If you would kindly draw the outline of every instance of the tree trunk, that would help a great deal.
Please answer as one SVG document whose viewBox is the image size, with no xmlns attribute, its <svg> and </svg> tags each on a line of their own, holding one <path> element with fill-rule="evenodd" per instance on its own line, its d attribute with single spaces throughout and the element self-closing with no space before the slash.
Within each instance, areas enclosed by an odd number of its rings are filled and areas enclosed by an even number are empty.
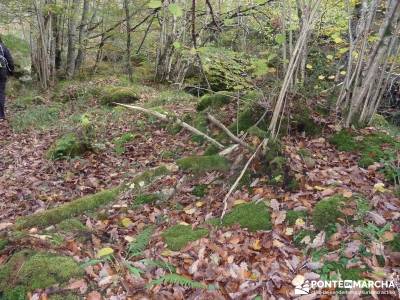
<svg viewBox="0 0 400 300">
<path fill-rule="evenodd" d="M 130 28 L 131 30 L 130 20 L 131 18 L 129 8 L 129 0 L 124 0 L 124 7 L 126 18 L 126 58 L 127 68 L 129 80 L 131 82 L 133 82 L 133 73 L 131 59 L 131 35 Z"/>
</svg>

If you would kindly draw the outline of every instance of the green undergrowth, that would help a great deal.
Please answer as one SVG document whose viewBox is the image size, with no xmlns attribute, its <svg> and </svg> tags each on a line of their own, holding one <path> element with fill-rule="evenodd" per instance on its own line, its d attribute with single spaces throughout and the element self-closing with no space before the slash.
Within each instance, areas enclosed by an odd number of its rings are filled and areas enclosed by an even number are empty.
<svg viewBox="0 0 400 300">
<path fill-rule="evenodd" d="M 114 139 L 113 143 L 114 145 L 114 149 L 117 154 L 120 155 L 124 154 L 126 150 L 126 144 L 127 144 L 135 139 L 136 135 L 128 132 L 123 134 L 119 137 L 115 139 Z"/>
<path fill-rule="evenodd" d="M 56 284 L 62 284 L 66 283 L 73 278 L 78 279 L 84 275 L 84 271 L 72 258 L 43 252 L 36 252 L 29 250 L 23 250 L 14 254 L 7 263 L 0 268 L 0 290 L 3 294 L 2 299 L 12 300 L 17 299 L 27 299 L 26 294 L 36 289 L 42 289 L 50 287 Z"/>
<path fill-rule="evenodd" d="M 67 158 L 74 158 L 82 155 L 87 151 L 91 150 L 91 145 L 81 138 L 75 133 L 68 133 L 63 136 L 57 140 L 55 142 L 48 151 L 47 156 L 49 159 L 56 160 Z"/>
<path fill-rule="evenodd" d="M 161 106 L 171 104 L 180 103 L 178 104 L 184 103 L 188 103 L 193 102 L 196 98 L 192 95 L 183 91 L 177 90 L 166 89 L 159 92 L 157 94 L 154 98 L 145 103 L 145 107 L 151 108 L 152 107 Z"/>
<path fill-rule="evenodd" d="M 156 201 L 160 200 L 160 195 L 156 193 L 152 193 L 154 194 L 146 194 L 138 195 L 133 202 L 133 206 L 135 207 L 147 204 L 151 204 L 156 202 Z"/>
<path fill-rule="evenodd" d="M 121 191 L 120 187 L 106 190 L 74 200 L 70 202 L 48 210 L 27 216 L 18 218 L 15 225 L 16 229 L 21 229 L 33 227 L 44 227 L 55 224 L 72 217 L 88 212 L 92 211 L 115 200 Z"/>
<path fill-rule="evenodd" d="M 40 105 L 30 106 L 26 109 L 22 111 L 16 113 L 11 120 L 11 124 L 12 128 L 15 132 L 23 132 L 29 129 L 30 130 L 36 129 L 37 130 L 45 130 L 55 125 L 59 119 L 61 111 L 61 106 L 53 104 L 55 105 Z"/>
<path fill-rule="evenodd" d="M 75 218 L 69 218 L 71 219 L 67 219 L 60 222 L 57 226 L 58 229 L 63 232 L 83 232 L 88 231 L 88 228 L 79 220 Z"/>
<path fill-rule="evenodd" d="M 340 210 L 346 200 L 342 195 L 336 195 L 331 197 L 322 199 L 316 204 L 312 213 L 312 220 L 315 228 L 319 230 L 327 230 L 330 226 L 334 226 L 338 222 L 340 218 L 344 218 L 344 214 Z"/>
<path fill-rule="evenodd" d="M 214 94 L 207 94 L 201 97 L 200 101 L 197 105 L 197 109 L 198 111 L 202 111 L 209 107 L 217 108 L 227 104 L 231 102 L 232 96 L 231 98 L 231 93 L 225 91 L 221 91 Z"/>
<path fill-rule="evenodd" d="M 396 252 L 400 252 L 400 234 L 398 233 L 397 232 L 394 236 L 393 240 L 387 243 L 392 251 Z"/>
<path fill-rule="evenodd" d="M 227 159 L 221 156 L 217 155 L 213 155 L 209 156 L 192 156 L 184 158 L 177 160 L 178 166 L 185 171 L 192 172 L 196 174 L 203 174 L 207 172 L 215 171 L 219 171 L 224 172 L 229 170 L 229 163 Z"/>
<path fill-rule="evenodd" d="M 294 226 L 296 222 L 297 219 L 303 219 L 305 222 L 305 220 L 307 217 L 307 213 L 306 211 L 302 211 L 288 210 L 286 214 L 286 221 L 289 226 Z"/>
<path fill-rule="evenodd" d="M 193 127 L 206 134 L 207 134 L 208 128 L 208 121 L 207 117 L 205 113 L 197 113 L 193 119 L 192 122 Z M 202 143 L 206 140 L 205 139 L 203 136 L 196 134 L 191 136 L 192 141 L 196 142 L 201 144 Z"/>
<path fill-rule="evenodd" d="M 267 206 L 262 202 L 259 203 L 251 202 L 250 203 L 246 203 L 235 206 L 230 212 L 225 215 L 222 221 L 214 219 L 209 222 L 212 224 L 218 226 L 231 226 L 235 224 L 239 224 L 243 228 L 245 228 L 252 232 L 260 230 L 268 230 L 272 229 L 271 217 Z"/>
<path fill-rule="evenodd" d="M 307 229 L 303 229 L 293 235 L 293 242 L 296 247 L 301 248 L 305 247 L 307 246 L 305 242 L 304 242 L 306 237 L 309 237 L 309 241 L 313 241 L 317 234 L 313 231 Z"/>
<path fill-rule="evenodd" d="M 208 235 L 208 230 L 203 228 L 192 229 L 191 226 L 183 225 L 174 225 L 166 230 L 162 235 L 169 249 L 174 251 L 178 251 L 188 244 L 190 242 L 195 241 L 199 239 Z"/>
<path fill-rule="evenodd" d="M 194 186 L 192 192 L 193 195 L 199 197 L 204 197 L 206 195 L 207 191 L 207 185 L 201 184 Z"/>
</svg>

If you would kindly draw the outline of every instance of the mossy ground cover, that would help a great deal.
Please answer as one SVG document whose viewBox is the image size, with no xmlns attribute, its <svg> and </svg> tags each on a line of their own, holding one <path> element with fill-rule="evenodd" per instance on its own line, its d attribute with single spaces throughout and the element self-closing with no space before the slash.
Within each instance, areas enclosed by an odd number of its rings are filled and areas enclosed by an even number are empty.
<svg viewBox="0 0 400 300">
<path fill-rule="evenodd" d="M 344 214 L 340 210 L 343 205 L 345 204 L 346 198 L 340 195 L 336 195 L 331 197 L 320 200 L 315 206 L 312 213 L 312 221 L 316 229 L 321 230 L 325 230 L 329 228 L 327 227 L 333 226 L 340 220 L 338 219 L 344 218 Z"/>
<path fill-rule="evenodd" d="M 79 220 L 75 218 L 69 218 L 71 219 L 67 219 L 60 222 L 57 226 L 58 229 L 63 232 L 84 232 L 88 231 L 88 228 Z"/>
<path fill-rule="evenodd" d="M 222 91 L 221 91 L 214 94 L 208 94 L 201 97 L 199 104 L 198 102 L 197 109 L 198 111 L 202 111 L 209 107 L 213 107 L 215 108 L 220 107 L 229 103 L 230 103 L 233 98 L 232 97 L 230 92 Z"/>
<path fill-rule="evenodd" d="M 120 155 L 124 154 L 126 150 L 126 145 L 130 142 L 134 140 L 136 136 L 135 134 L 129 132 L 123 134 L 119 137 L 115 139 L 114 138 L 113 144 L 114 142 L 114 149 L 117 154 Z"/>
<path fill-rule="evenodd" d="M 57 160 L 67 158 L 74 158 L 82 155 L 91 148 L 88 144 L 84 141 L 75 133 L 68 133 L 63 136 L 57 140 L 55 142 L 49 150 L 47 154 L 48 158 L 53 160 Z"/>
<path fill-rule="evenodd" d="M 161 198 L 159 194 L 154 193 L 152 194 L 143 194 L 136 196 L 134 201 L 133 202 L 133 206 L 135 207 L 140 206 L 146 204 L 150 204 L 154 203 L 159 200 Z"/>
<path fill-rule="evenodd" d="M 84 270 L 70 257 L 62 256 L 49 253 L 40 252 L 36 252 L 29 250 L 23 250 L 13 255 L 7 263 L 0 268 L 0 290 L 3 294 L 3 298 L 8 299 L 26 299 L 26 294 L 31 291 L 50 287 L 53 285 L 66 283 L 73 278 L 81 278 L 84 274 Z"/>
<path fill-rule="evenodd" d="M 227 159 L 221 156 L 217 155 L 213 155 L 209 156 L 192 156 L 184 158 L 177 160 L 177 164 L 182 170 L 192 172 L 196 174 L 203 174 L 207 172 L 215 171 L 219 171 L 224 172 L 229 170 L 229 163 Z"/>
<path fill-rule="evenodd" d="M 112 86 L 106 88 L 102 90 L 101 103 L 104 105 L 112 105 L 114 101 L 115 102 L 129 104 L 127 103 L 132 103 L 138 100 L 139 100 L 139 94 L 138 89 L 132 86 L 128 87 L 122 86 Z"/>
<path fill-rule="evenodd" d="M 301 219 L 304 221 L 306 220 L 307 216 L 307 212 L 302 210 L 302 211 L 289 210 L 286 214 L 286 221 L 289 226 L 294 226 L 296 222 L 296 220 Z"/>
<path fill-rule="evenodd" d="M 79 215 L 83 213 L 92 211 L 115 200 L 121 191 L 121 188 L 113 188 L 115 189 L 106 190 L 74 200 L 70 202 L 48 210 L 27 216 L 18 218 L 15 225 L 17 229 L 21 229 L 33 227 L 45 227 L 50 225 L 59 223 L 64 220 Z"/>
<path fill-rule="evenodd" d="M 254 232 L 260 230 L 271 230 L 272 226 L 270 213 L 266 205 L 262 202 L 258 203 L 250 202 L 252 203 L 247 203 L 238 205 L 233 208 L 229 213 L 224 216 L 220 225 L 225 226 L 230 226 L 235 224 L 239 224 L 242 228 L 246 228 L 250 231 Z M 220 223 L 217 221 L 213 221 L 218 225 Z"/>
<path fill-rule="evenodd" d="M 199 239 L 208 235 L 208 230 L 203 228 L 192 229 L 191 226 L 183 225 L 178 224 L 171 227 L 166 230 L 162 235 L 167 245 L 170 250 L 177 251 L 181 249 L 185 246 L 190 242 L 195 241 Z"/>
</svg>

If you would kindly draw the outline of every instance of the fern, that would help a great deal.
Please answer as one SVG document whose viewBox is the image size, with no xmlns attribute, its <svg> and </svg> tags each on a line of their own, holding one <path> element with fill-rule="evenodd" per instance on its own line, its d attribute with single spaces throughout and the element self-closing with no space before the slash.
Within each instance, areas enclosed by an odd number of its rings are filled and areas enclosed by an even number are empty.
<svg viewBox="0 0 400 300">
<path fill-rule="evenodd" d="M 144 272 L 144 271 L 132 265 L 132 263 L 128 261 L 125 261 L 124 263 L 126 267 L 133 276 L 137 277 L 141 277 L 141 274 L 145 273 Z"/>
<path fill-rule="evenodd" d="M 194 281 L 183 276 L 174 273 L 172 274 L 167 274 L 157 279 L 151 281 L 149 285 L 150 286 L 158 285 L 163 284 L 174 284 L 189 288 L 199 288 L 203 289 L 208 288 L 203 284 L 199 282 L 195 281 Z"/>
<path fill-rule="evenodd" d="M 176 267 L 171 264 L 167 262 L 165 262 L 161 260 L 143 259 L 142 261 L 146 266 L 150 266 L 157 267 L 161 268 L 171 273 L 177 272 L 176 271 Z"/>
<path fill-rule="evenodd" d="M 141 255 L 148 245 L 150 241 L 150 239 L 156 227 L 152 226 L 147 226 L 141 233 L 137 235 L 135 241 L 131 242 L 129 245 L 128 251 L 130 256 L 132 257 Z"/>
</svg>

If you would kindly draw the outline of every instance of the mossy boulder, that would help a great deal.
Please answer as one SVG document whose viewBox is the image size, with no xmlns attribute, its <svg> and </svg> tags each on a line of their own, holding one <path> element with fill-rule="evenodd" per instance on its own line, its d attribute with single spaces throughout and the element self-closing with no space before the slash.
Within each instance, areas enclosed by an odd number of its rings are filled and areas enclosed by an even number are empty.
<svg viewBox="0 0 400 300">
<path fill-rule="evenodd" d="M 267 206 L 263 202 L 257 203 L 252 202 L 238 205 L 233 208 L 229 213 L 225 215 L 220 225 L 226 226 L 230 226 L 235 224 L 239 224 L 243 228 L 247 228 L 248 230 L 253 232 L 259 230 L 271 230 L 272 226 L 270 213 Z"/>
<path fill-rule="evenodd" d="M 169 249 L 174 251 L 178 251 L 188 244 L 190 242 L 195 241 L 199 239 L 208 235 L 208 230 L 203 228 L 192 229 L 192 226 L 182 225 L 174 225 L 166 230 L 162 235 Z"/>
<path fill-rule="evenodd" d="M 30 292 L 36 289 L 42 289 L 50 287 L 56 284 L 62 284 L 66 283 L 73 278 L 81 278 L 84 274 L 84 270 L 70 257 L 56 255 L 51 253 L 37 252 L 29 250 L 22 250 L 12 256 L 8 262 L 0 268 L 0 289 L 5 299 L 26 299 L 26 293 Z"/>
<path fill-rule="evenodd" d="M 184 158 L 177 160 L 177 164 L 182 170 L 195 173 L 196 174 L 203 174 L 207 172 L 215 171 L 219 171 L 224 172 L 229 170 L 229 161 L 225 158 L 221 156 L 217 155 L 213 155 L 209 156 L 192 156 Z"/>
<path fill-rule="evenodd" d="M 72 158 L 83 155 L 83 154 L 91 149 L 91 145 L 81 138 L 75 133 L 68 133 L 57 140 L 52 146 L 49 150 L 47 154 L 48 157 L 53 160 L 57 160 L 67 158 Z"/>
<path fill-rule="evenodd" d="M 45 227 L 51 225 L 60 223 L 62 221 L 84 213 L 92 211 L 115 200 L 121 191 L 121 188 L 115 188 L 113 189 L 105 190 L 92 195 L 85 196 L 51 209 L 23 217 L 17 218 L 15 226 L 17 229 L 21 229 L 33 227 Z"/>
<path fill-rule="evenodd" d="M 140 98 L 139 96 L 138 89 L 134 87 L 114 86 L 103 89 L 101 99 L 100 97 L 101 104 L 106 105 L 113 105 L 114 102 L 127 104 L 136 102 Z"/>
<path fill-rule="evenodd" d="M 230 103 L 230 102 L 232 98 L 231 93 L 225 91 L 221 91 L 214 94 L 207 94 L 201 97 L 200 101 L 197 105 L 197 109 L 198 111 L 202 111 L 209 107 L 220 107 Z"/>
<path fill-rule="evenodd" d="M 343 206 L 346 199 L 340 195 L 336 195 L 331 197 L 325 198 L 319 201 L 315 206 L 313 210 L 312 216 L 312 220 L 315 228 L 319 230 L 327 230 L 330 226 L 334 225 L 338 222 L 340 218 L 344 218 L 344 215 L 340 209 Z"/>
</svg>

